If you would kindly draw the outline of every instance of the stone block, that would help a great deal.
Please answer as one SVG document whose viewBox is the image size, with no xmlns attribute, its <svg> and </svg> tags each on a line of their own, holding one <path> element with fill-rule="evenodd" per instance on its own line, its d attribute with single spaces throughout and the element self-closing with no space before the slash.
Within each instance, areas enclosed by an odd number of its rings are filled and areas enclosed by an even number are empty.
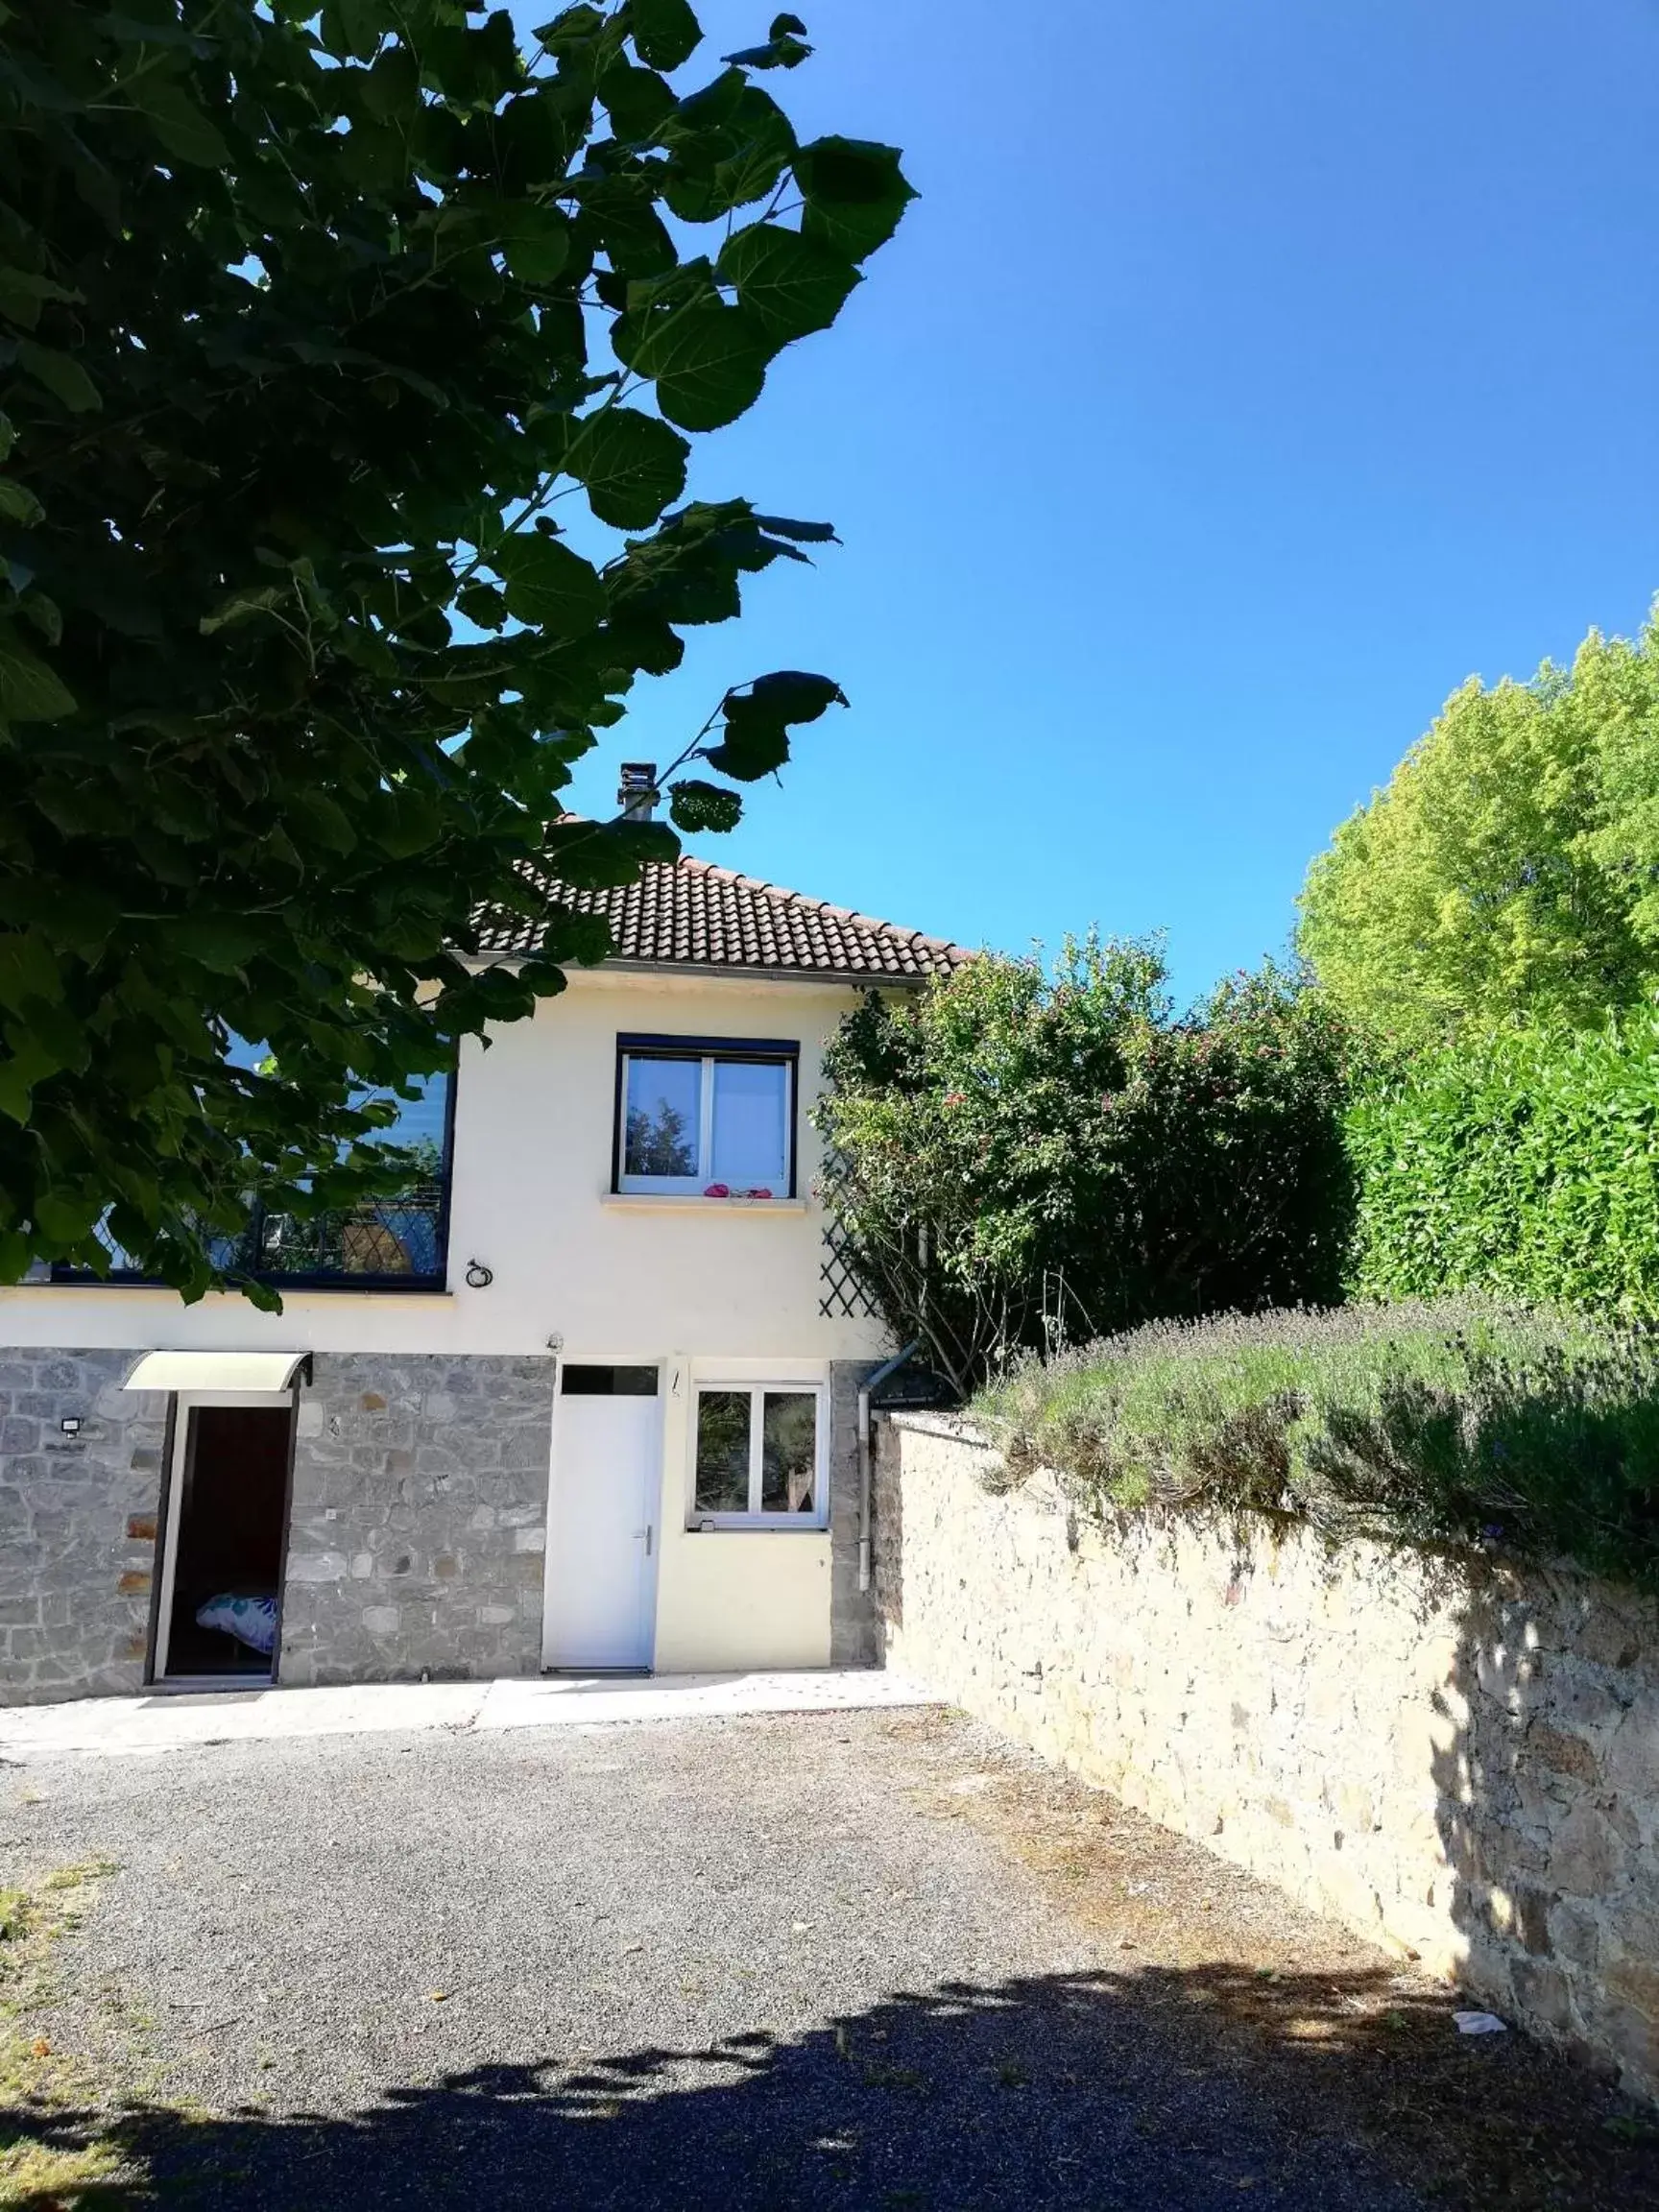
<svg viewBox="0 0 1659 2212">
<path fill-rule="evenodd" d="M 1605 1754 L 1603 1769 L 1608 1786 L 1624 1800 L 1659 1807 L 1659 1728 L 1651 1712 L 1647 1710 L 1626 1711 L 1612 1735 Z"/>
<path fill-rule="evenodd" d="M 337 1551 L 289 1552 L 287 1574 L 289 1582 L 321 1583 L 342 1580 L 348 1575 L 349 1564 L 345 1554 Z"/>
<path fill-rule="evenodd" d="M 1558 2036 L 1571 2034 L 1575 2027 L 1568 1979 L 1558 1964 L 1529 1958 L 1514 1961 L 1510 1972 L 1517 2008 L 1528 2026 Z"/>
<path fill-rule="evenodd" d="M 1550 1881 L 1562 1892 L 1589 1899 L 1603 1895 L 1623 1867 L 1624 1853 L 1613 1829 L 1595 1805 L 1585 1800 L 1574 1809 L 1553 1839 L 1549 1856 Z"/>
<path fill-rule="evenodd" d="M 1605 1968 L 1604 1984 L 1608 1994 L 1618 2003 L 1629 2007 L 1653 2028 L 1659 2031 L 1659 1959 L 1621 1958 L 1611 1961 Z"/>
</svg>

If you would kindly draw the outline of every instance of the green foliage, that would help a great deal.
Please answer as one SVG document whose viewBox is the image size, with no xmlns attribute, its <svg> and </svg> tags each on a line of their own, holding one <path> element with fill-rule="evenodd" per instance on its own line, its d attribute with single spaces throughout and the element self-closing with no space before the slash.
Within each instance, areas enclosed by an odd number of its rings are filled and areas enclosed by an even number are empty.
<svg viewBox="0 0 1659 2212">
<path fill-rule="evenodd" d="M 1649 1001 L 1659 981 L 1659 623 L 1652 619 L 1636 643 L 1590 633 L 1568 672 L 1546 663 L 1532 684 L 1465 685 L 1385 786 L 1340 827 L 1329 851 L 1313 861 L 1303 895 L 1300 947 L 1347 1018 L 1409 1046 L 1439 1043 L 1461 1031 L 1519 1020 L 1597 1024 L 1607 1011 Z"/>
<path fill-rule="evenodd" d="M 790 71 L 808 52 L 796 18 L 690 89 L 669 82 L 702 38 L 686 0 L 620 0 L 565 8 L 521 54 L 506 12 L 450 0 L 12 0 L 0 15 L 0 1281 L 38 1259 L 104 1264 L 98 1221 L 142 1264 L 198 1295 L 247 1221 L 251 1190 L 279 1210 L 345 1204 L 399 1177 L 374 1142 L 389 1109 L 363 1100 L 453 1063 L 458 1042 L 562 987 L 561 963 L 603 956 L 603 925 L 557 913 L 543 953 L 517 971 L 468 962 L 479 905 L 541 912 L 541 861 L 570 884 L 612 885 L 678 847 L 666 826 L 561 820 L 572 764 L 620 717 L 635 680 L 677 667 L 685 628 L 735 617 L 743 580 L 831 535 L 828 525 L 759 516 L 742 499 L 684 501 L 691 439 L 743 414 L 783 346 L 830 323 L 912 196 L 891 150 L 830 136 L 805 146 L 754 72 Z M 840 697 L 831 680 L 787 673 L 735 687 L 683 757 L 749 781 L 787 758 L 790 731 Z M 740 807 L 731 784 L 690 780 L 670 801 L 683 827 L 730 829 Z M 234 1039 L 265 1047 L 257 1067 L 237 1064 Z"/>
<path fill-rule="evenodd" d="M 1317 999 L 1274 967 L 1229 982 L 1185 1019 L 1172 1015 L 1161 950 L 1144 943 L 1070 944 L 1051 980 L 1037 961 L 983 956 L 902 1003 L 872 997 L 842 1026 L 827 1054 L 828 1090 L 816 1115 L 829 1155 L 822 1187 L 851 1240 L 862 1279 L 901 1337 L 924 1335 L 943 1372 L 963 1391 L 1009 1349 L 1217 1307 L 1334 1296 L 1339 1281 L 1349 1191 L 1338 1125 L 1340 1036 Z"/>
<path fill-rule="evenodd" d="M 972 1410 L 1001 1442 L 1012 1479 L 1044 1463 L 1064 1473 L 1102 1507 L 1266 1514 L 1310 1522 L 1333 1539 L 1359 1535 L 1438 1549 L 1495 1551 L 1545 1563 L 1568 1558 L 1592 1573 L 1659 1594 L 1659 1338 L 1651 1332 L 1464 1298 L 1438 1303 L 1223 1316 L 1192 1326 L 1160 1324 L 1046 1361 L 1027 1359 L 982 1390 Z"/>
<path fill-rule="evenodd" d="M 1659 1018 L 1642 1012 L 1592 1031 L 1509 1030 L 1420 1057 L 1358 1091 L 1346 1116 L 1347 1141 L 1360 1189 L 1351 1275 L 1358 1291 L 1375 1296 L 1429 1294 L 1444 1288 L 1479 1287 L 1528 1302 L 1547 1302 L 1650 1320 L 1659 1319 Z"/>
</svg>

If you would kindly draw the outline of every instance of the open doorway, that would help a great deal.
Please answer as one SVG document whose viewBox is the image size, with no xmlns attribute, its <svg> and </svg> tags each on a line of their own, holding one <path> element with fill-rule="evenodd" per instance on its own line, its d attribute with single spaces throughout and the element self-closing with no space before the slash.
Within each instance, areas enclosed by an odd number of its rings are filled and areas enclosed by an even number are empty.
<svg viewBox="0 0 1659 2212">
<path fill-rule="evenodd" d="M 290 1397 L 235 1399 L 225 1394 L 179 1396 L 153 1671 L 156 1681 L 271 1681 L 279 1639 L 281 1589 L 294 1434 L 294 1403 Z"/>
</svg>

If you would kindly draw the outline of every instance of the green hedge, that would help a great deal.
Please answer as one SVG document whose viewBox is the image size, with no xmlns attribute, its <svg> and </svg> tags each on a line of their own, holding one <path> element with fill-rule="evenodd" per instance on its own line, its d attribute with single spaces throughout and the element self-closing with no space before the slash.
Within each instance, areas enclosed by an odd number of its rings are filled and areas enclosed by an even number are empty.
<svg viewBox="0 0 1659 2212">
<path fill-rule="evenodd" d="M 1475 1287 L 1528 1303 L 1550 1303 L 1647 1320 L 1659 1318 L 1659 1018 L 1646 1015 L 1598 1032 L 1512 1031 L 1432 1054 L 1360 1095 L 1347 1110 L 1345 1132 L 1360 1190 L 1350 1270 L 1352 1289 L 1360 1296 L 1396 1299 Z"/>
</svg>

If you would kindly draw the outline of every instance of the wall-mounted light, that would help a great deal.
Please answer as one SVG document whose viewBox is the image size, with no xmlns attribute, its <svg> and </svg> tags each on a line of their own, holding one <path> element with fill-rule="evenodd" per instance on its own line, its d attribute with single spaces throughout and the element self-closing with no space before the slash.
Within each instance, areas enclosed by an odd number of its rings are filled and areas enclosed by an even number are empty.
<svg viewBox="0 0 1659 2212">
<path fill-rule="evenodd" d="M 83 1417 L 72 1415 L 61 1417 L 59 1425 L 61 1433 L 66 1436 L 77 1436 L 81 1431 L 83 1425 Z"/>
<path fill-rule="evenodd" d="M 489 1266 L 474 1259 L 468 1262 L 465 1278 L 467 1286 L 477 1290 L 490 1286 L 493 1280 L 493 1272 Z"/>
</svg>

